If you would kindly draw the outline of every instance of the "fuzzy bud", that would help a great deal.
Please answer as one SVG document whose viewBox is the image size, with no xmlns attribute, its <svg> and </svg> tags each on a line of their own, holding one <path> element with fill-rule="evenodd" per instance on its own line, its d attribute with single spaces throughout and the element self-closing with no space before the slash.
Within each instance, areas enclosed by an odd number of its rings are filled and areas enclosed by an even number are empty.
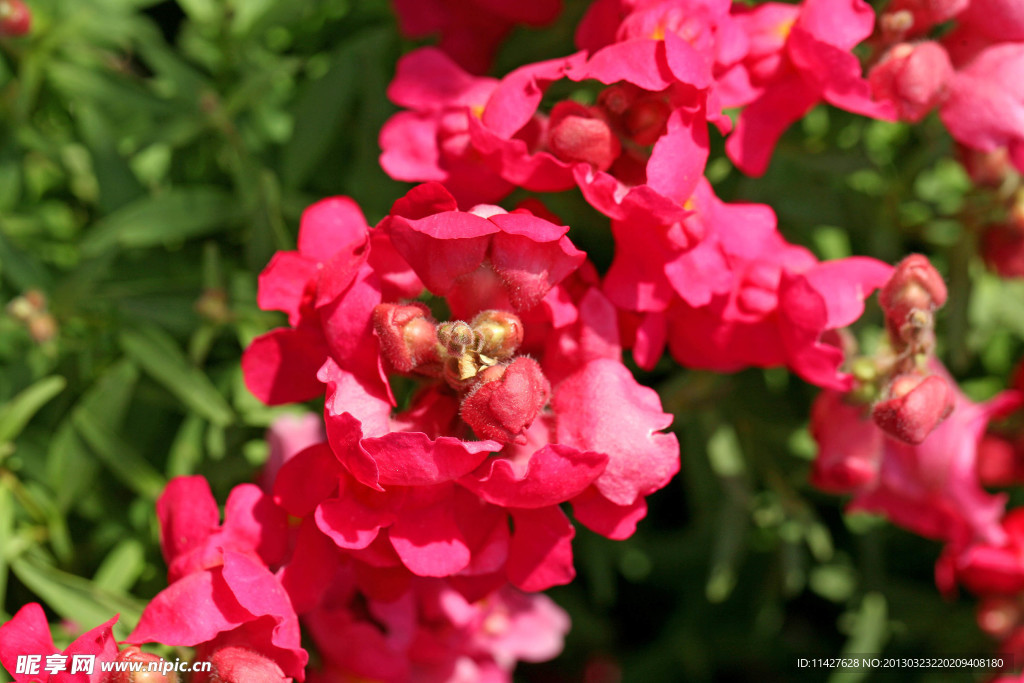
<svg viewBox="0 0 1024 683">
<path fill-rule="evenodd" d="M 567 162 L 586 162 L 602 171 L 608 170 L 621 153 L 621 144 L 609 125 L 598 112 L 572 101 L 562 101 L 555 105 L 549 118 L 548 145 L 552 152 L 561 160 Z"/>
<path fill-rule="evenodd" d="M 918 375 L 904 374 L 896 377 L 890 386 L 889 393 L 890 398 L 876 404 L 872 412 L 873 421 L 885 432 L 892 437 L 914 445 L 919 444 L 954 410 L 955 400 L 954 395 L 945 379 L 934 375 L 922 378 Z"/>
<path fill-rule="evenodd" d="M 523 326 L 518 316 L 509 312 L 494 310 L 487 310 L 478 314 L 470 324 L 472 328 L 481 340 L 481 346 L 480 353 L 495 359 L 502 360 L 512 357 L 522 343 L 524 336 Z"/>
<path fill-rule="evenodd" d="M 506 365 L 498 365 L 487 368 L 479 374 L 479 383 L 465 396 L 460 409 L 461 417 L 473 430 L 476 435 L 483 439 L 493 439 L 503 443 L 520 442 L 524 441 L 523 433 L 532 423 L 547 402 L 550 395 L 550 385 L 537 362 L 527 357 L 519 357 Z"/>
<path fill-rule="evenodd" d="M 438 340 L 435 324 L 430 315 L 429 309 L 422 303 L 400 304 L 385 303 L 376 306 L 373 312 L 373 323 L 375 332 L 379 340 L 383 354 L 398 372 L 409 373 L 416 371 L 425 374 L 437 374 L 440 360 L 437 354 L 437 344 Z"/>
<path fill-rule="evenodd" d="M 908 343 L 917 337 L 924 328 L 930 329 L 932 325 L 932 312 L 944 304 L 948 296 L 945 284 L 941 276 L 924 255 L 912 254 L 898 264 L 892 276 L 879 293 L 879 301 L 885 313 L 887 326 L 897 346 Z"/>
<path fill-rule="evenodd" d="M 463 355 L 475 345 L 476 337 L 471 326 L 466 321 L 447 321 L 437 326 L 436 334 L 439 344 L 449 357 L 457 358 Z"/>
<path fill-rule="evenodd" d="M 982 151 L 959 144 L 956 146 L 958 159 L 975 185 L 986 187 L 997 188 L 1003 184 L 1010 173 L 1014 171 L 1007 147 L 999 147 L 989 151 Z"/>
<path fill-rule="evenodd" d="M 192 678 L 193 683 L 286 683 L 291 680 L 272 659 L 246 648 L 233 646 L 219 648 L 208 658 L 212 665 L 211 672 L 196 674 Z"/>
</svg>

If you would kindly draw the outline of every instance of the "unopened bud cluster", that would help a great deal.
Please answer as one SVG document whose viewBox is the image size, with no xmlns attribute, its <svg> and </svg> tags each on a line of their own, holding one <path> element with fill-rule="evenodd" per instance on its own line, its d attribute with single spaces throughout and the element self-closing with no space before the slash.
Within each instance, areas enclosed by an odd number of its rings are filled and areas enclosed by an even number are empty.
<svg viewBox="0 0 1024 683">
<path fill-rule="evenodd" d="M 374 328 L 384 356 L 395 370 L 404 374 L 441 378 L 460 395 L 460 415 L 479 437 L 507 443 L 524 439 L 522 435 L 546 404 L 550 395 L 550 386 L 539 364 L 527 356 L 515 356 L 525 336 L 522 322 L 514 313 L 486 309 L 468 322 L 460 320 L 437 323 L 422 303 L 377 305 L 373 316 Z"/>
</svg>

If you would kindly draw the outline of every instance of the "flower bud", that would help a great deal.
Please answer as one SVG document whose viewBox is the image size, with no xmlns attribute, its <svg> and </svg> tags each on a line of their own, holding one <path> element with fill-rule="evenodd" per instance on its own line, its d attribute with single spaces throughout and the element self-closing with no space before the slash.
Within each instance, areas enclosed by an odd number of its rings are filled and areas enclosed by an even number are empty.
<svg viewBox="0 0 1024 683">
<path fill-rule="evenodd" d="M 130 645 L 119 653 L 116 662 L 141 663 L 141 671 L 114 671 L 103 679 L 103 683 L 176 683 L 178 679 L 176 674 L 167 666 L 167 673 L 163 672 L 165 660 L 155 654 L 144 652 L 136 645 Z M 152 664 L 154 670 L 149 670 Z"/>
<path fill-rule="evenodd" d="M 922 378 L 918 375 L 904 374 L 896 377 L 891 384 L 889 391 L 890 398 L 876 404 L 872 412 L 873 421 L 885 432 L 892 437 L 913 445 L 920 444 L 954 409 L 955 401 L 953 393 L 945 379 L 935 375 Z"/>
<path fill-rule="evenodd" d="M 234 646 L 226 646 L 215 651 L 209 659 L 212 665 L 210 672 L 194 674 L 191 683 L 286 683 L 291 680 L 272 659 L 246 648 Z"/>
<path fill-rule="evenodd" d="M 27 34 L 31 27 L 31 14 L 28 8 L 22 0 L 0 0 L 0 37 L 9 36 L 19 36 Z"/>
<path fill-rule="evenodd" d="M 463 355 L 474 346 L 476 338 L 470 324 L 458 320 L 445 322 L 438 325 L 436 331 L 437 339 L 441 347 L 449 357 L 457 358 Z"/>
<path fill-rule="evenodd" d="M 941 276 L 924 255 L 912 254 L 898 264 L 892 276 L 879 292 L 879 300 L 885 314 L 887 326 L 897 347 L 910 343 L 926 329 L 930 331 L 932 324 L 932 312 L 943 305 L 947 298 L 947 289 Z"/>
<path fill-rule="evenodd" d="M 909 25 L 904 32 L 913 31 L 913 35 L 920 35 L 927 32 L 936 25 L 949 20 L 967 8 L 971 0 L 893 0 L 886 9 L 881 20 L 883 24 L 886 16 L 899 15 L 910 15 Z"/>
<path fill-rule="evenodd" d="M 478 437 L 507 443 L 524 441 L 523 433 L 532 423 L 550 397 L 550 386 L 538 363 L 529 357 L 518 357 L 509 364 L 492 366 L 480 372 L 479 381 L 463 399 L 460 410 L 461 417 L 473 430 Z"/>
<path fill-rule="evenodd" d="M 1006 278 L 1017 278 L 1024 277 L 1024 229 L 1016 229 L 1012 224 L 1003 223 L 986 226 L 982 235 L 981 249 L 984 259 L 989 268 L 1001 277 Z"/>
<path fill-rule="evenodd" d="M 376 306 L 373 312 L 373 323 L 375 332 L 380 342 L 382 353 L 398 372 L 409 373 L 415 371 L 425 374 L 438 374 L 440 359 L 437 354 L 437 345 L 438 339 L 435 324 L 430 315 L 429 309 L 423 303 L 400 304 L 384 303 Z"/>
<path fill-rule="evenodd" d="M 628 136 L 632 141 L 641 146 L 653 145 L 665 131 L 667 122 L 672 110 L 662 96 L 644 98 L 634 103 L 626 112 L 622 119 L 622 123 Z"/>
<path fill-rule="evenodd" d="M 563 100 L 554 106 L 549 119 L 548 146 L 555 156 L 566 162 L 587 162 L 599 170 L 604 171 L 611 167 L 622 151 L 620 142 L 608 124 L 599 114 L 576 102 Z"/>
<path fill-rule="evenodd" d="M 481 340 L 480 353 L 494 359 L 502 360 L 512 357 L 523 341 L 524 335 L 523 325 L 517 315 L 509 312 L 494 310 L 487 310 L 478 314 L 470 324 L 473 330 Z"/>
<path fill-rule="evenodd" d="M 892 47 L 870 71 L 869 80 L 875 98 L 889 100 L 895 104 L 901 119 L 912 122 L 918 122 L 945 97 L 947 84 L 953 74 L 953 68 L 945 49 L 937 43 L 929 41 L 917 44 L 900 43 Z"/>
</svg>

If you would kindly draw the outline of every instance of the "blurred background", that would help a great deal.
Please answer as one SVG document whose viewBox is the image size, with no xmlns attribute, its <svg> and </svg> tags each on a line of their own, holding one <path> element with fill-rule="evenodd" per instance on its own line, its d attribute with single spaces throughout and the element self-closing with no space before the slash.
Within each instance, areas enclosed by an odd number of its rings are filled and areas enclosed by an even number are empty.
<svg viewBox="0 0 1024 683">
<path fill-rule="evenodd" d="M 60 644 L 120 612 L 117 636 L 125 637 L 147 601 L 166 584 L 153 503 L 171 476 L 205 474 L 221 502 L 234 484 L 255 479 L 266 456 L 265 427 L 288 408 L 267 408 L 246 392 L 238 365 L 242 350 L 255 336 L 286 321 L 256 307 L 256 278 L 275 250 L 294 248 L 300 212 L 322 196 L 350 195 L 374 224 L 409 186 L 388 179 L 378 165 L 377 131 L 394 109 L 384 94 L 399 56 L 420 44 L 401 38 L 386 0 L 32 0 L 33 27 L 30 36 L 0 40 L 0 389 L 0 622 L 30 601 L 44 604 Z M 517 669 L 521 681 L 822 681 L 827 672 L 797 669 L 796 658 L 858 653 L 911 657 L 989 654 L 994 646 L 976 626 L 974 599 L 940 597 L 932 574 L 941 546 L 866 515 L 843 516 L 843 500 L 813 490 L 806 481 L 816 448 L 806 429 L 813 388 L 782 370 L 752 370 L 729 376 L 683 369 L 666 357 L 653 372 L 633 371 L 659 392 L 682 443 L 683 469 L 670 486 L 650 498 L 651 512 L 632 539 L 616 543 L 579 528 L 574 546 L 579 579 L 550 593 L 572 616 L 573 628 L 560 659 Z M 1002 388 L 1024 345 L 1024 284 L 989 274 L 977 253 L 978 199 L 937 119 L 913 127 L 867 120 L 819 107 L 785 136 L 765 178 L 745 179 L 726 160 L 716 131 L 707 174 L 722 199 L 766 202 L 776 210 L 784 236 L 828 259 L 864 253 L 893 263 L 914 250 L 927 254 L 947 278 L 952 295 L 939 320 L 940 354 L 972 399 L 986 399 Z M 569 0 L 560 21 L 544 30 L 515 29 L 491 73 L 573 52 L 572 32 L 587 3 Z M 612 259 L 608 221 L 570 192 L 545 198 L 603 273 Z M 844 673 L 832 680 L 982 680 L 980 673 L 904 670 L 888 677 L 881 672 Z M 866 340 L 881 333 L 881 318 L 872 300 L 858 333 Z"/>
</svg>

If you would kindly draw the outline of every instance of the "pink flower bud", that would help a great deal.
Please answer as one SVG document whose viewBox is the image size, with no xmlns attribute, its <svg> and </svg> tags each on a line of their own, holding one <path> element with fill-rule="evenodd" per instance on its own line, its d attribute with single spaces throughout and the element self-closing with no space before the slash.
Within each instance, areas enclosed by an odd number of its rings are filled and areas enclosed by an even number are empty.
<svg viewBox="0 0 1024 683">
<path fill-rule="evenodd" d="M 479 374 L 479 382 L 462 401 L 460 412 L 462 418 L 481 439 L 492 439 L 504 443 L 524 440 L 522 434 L 532 423 L 550 397 L 550 385 L 537 362 L 527 357 L 519 357 L 506 365 L 498 365 L 487 368 Z"/>
<path fill-rule="evenodd" d="M 404 373 L 419 372 L 423 374 L 436 375 L 439 371 L 440 359 L 437 354 L 438 339 L 435 324 L 430 315 L 429 309 L 422 303 L 400 304 L 383 303 L 375 307 L 373 314 L 374 329 L 380 342 L 382 353 L 397 371 Z"/>
<path fill-rule="evenodd" d="M 634 103 L 626 112 L 622 119 L 622 123 L 629 138 L 638 145 L 645 146 L 653 145 L 665 131 L 668 118 L 671 113 L 671 109 L 663 97 L 658 96 L 644 98 Z"/>
<path fill-rule="evenodd" d="M 0 0 L 0 37 L 9 36 L 19 36 L 27 34 L 30 30 L 32 17 L 28 8 L 22 0 Z"/>
<path fill-rule="evenodd" d="M 924 255 L 912 254 L 898 264 L 892 276 L 879 293 L 879 301 L 885 313 L 887 325 L 896 339 L 907 340 L 904 331 L 906 325 L 915 323 L 911 317 L 914 313 L 929 314 L 944 304 L 947 298 L 947 289 L 942 278 Z"/>
<path fill-rule="evenodd" d="M 1003 278 L 1015 278 L 1024 277 L 1024 229 L 1017 229 L 1011 224 L 994 224 L 986 227 L 982 236 L 981 248 L 982 254 L 989 268 Z"/>
<path fill-rule="evenodd" d="M 286 683 L 291 680 L 273 660 L 246 648 L 234 646 L 226 646 L 215 651 L 209 659 L 212 665 L 210 672 L 193 675 L 192 683 Z"/>
<path fill-rule="evenodd" d="M 576 102 L 570 101 L 562 101 L 555 105 L 549 118 L 548 145 L 552 152 L 560 159 L 567 162 L 587 162 L 603 172 L 611 166 L 622 151 L 620 142 L 606 121 L 596 112 Z"/>
<path fill-rule="evenodd" d="M 920 444 L 953 410 L 955 401 L 953 393 L 945 380 L 935 375 L 922 378 L 917 375 L 905 374 L 896 377 L 891 384 L 889 392 L 890 398 L 875 404 L 872 414 L 875 423 L 890 436 L 911 444 Z"/>
<path fill-rule="evenodd" d="M 116 662 L 137 662 L 142 664 L 142 671 L 114 671 L 107 678 L 103 679 L 103 683 L 176 683 L 177 675 L 172 672 L 150 671 L 146 670 L 151 663 L 161 663 L 165 660 L 154 654 L 144 652 L 136 645 L 131 645 L 119 653 Z"/>
<path fill-rule="evenodd" d="M 869 75 L 869 81 L 876 99 L 891 100 L 897 107 L 901 119 L 913 122 L 919 121 L 945 98 L 947 84 L 954 72 L 945 49 L 937 43 L 929 41 L 917 44 L 901 43 L 891 48 L 879 63 L 872 68 Z"/>
</svg>

